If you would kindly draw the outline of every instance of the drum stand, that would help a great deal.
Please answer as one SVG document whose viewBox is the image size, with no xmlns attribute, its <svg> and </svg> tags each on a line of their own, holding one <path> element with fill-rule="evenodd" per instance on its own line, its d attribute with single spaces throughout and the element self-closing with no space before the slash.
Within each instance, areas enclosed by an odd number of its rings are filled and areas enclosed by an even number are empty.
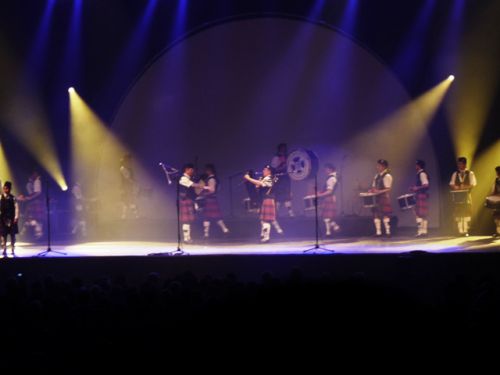
<svg viewBox="0 0 500 375">
<path fill-rule="evenodd" d="M 330 253 L 334 253 L 335 251 L 327 248 L 321 247 L 319 244 L 319 228 L 318 207 L 318 200 L 317 196 L 318 192 L 317 183 L 317 173 L 315 173 L 314 188 L 314 194 L 315 198 L 314 202 L 315 210 L 315 242 L 314 246 L 310 248 L 303 251 L 303 253 L 313 252 L 316 251 L 320 250 L 325 251 Z"/>
</svg>

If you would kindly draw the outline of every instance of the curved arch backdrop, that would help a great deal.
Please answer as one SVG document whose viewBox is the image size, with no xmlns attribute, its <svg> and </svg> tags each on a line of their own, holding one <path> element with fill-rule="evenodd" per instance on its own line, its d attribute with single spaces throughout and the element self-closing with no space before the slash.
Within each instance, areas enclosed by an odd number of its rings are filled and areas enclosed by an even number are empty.
<svg viewBox="0 0 500 375">
<path fill-rule="evenodd" d="M 393 200 L 395 211 L 403 225 L 415 225 L 412 213 L 401 213 L 397 207 L 396 197 L 407 192 L 415 177 L 414 158 L 425 158 L 431 176 L 438 176 L 435 154 L 427 134 L 415 140 L 407 140 L 404 121 L 385 133 L 380 134 L 384 120 L 410 102 L 410 97 L 391 71 L 371 53 L 340 33 L 308 22 L 278 18 L 254 18 L 223 23 L 194 34 L 168 50 L 154 61 L 130 90 L 118 111 L 112 126 L 113 130 L 131 150 L 142 167 L 140 181 L 156 190 L 151 199 L 142 201 L 143 214 L 150 217 L 175 217 L 174 188 L 168 188 L 158 164 L 159 160 L 180 167 L 184 162 L 215 163 L 222 181 L 221 200 L 227 213 L 229 208 L 228 176 L 248 168 L 259 169 L 271 159 L 278 143 L 287 142 L 290 150 L 301 147 L 312 150 L 320 157 L 320 163 L 333 162 L 341 169 L 343 185 L 339 197 L 345 214 L 369 215 L 369 211 L 361 208 L 358 196 L 359 190 L 369 185 L 375 173 L 375 161 L 380 158 L 389 159 L 394 177 Z M 102 157 L 99 182 L 101 191 L 118 184 L 117 161 Z M 292 183 L 295 211 L 300 214 L 303 208 L 303 198 L 311 188 L 311 181 Z M 241 199 L 246 195 L 237 177 L 233 183 L 235 214 L 242 214 Z M 431 227 L 438 224 L 438 189 L 433 187 L 432 194 Z"/>
</svg>

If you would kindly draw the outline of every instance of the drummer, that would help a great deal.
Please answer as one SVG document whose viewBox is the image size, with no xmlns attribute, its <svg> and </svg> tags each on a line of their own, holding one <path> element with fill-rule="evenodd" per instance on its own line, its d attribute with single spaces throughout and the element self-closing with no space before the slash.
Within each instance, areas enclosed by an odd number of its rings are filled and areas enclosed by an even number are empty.
<svg viewBox="0 0 500 375">
<path fill-rule="evenodd" d="M 393 182 L 393 178 L 388 168 L 389 164 L 387 160 L 381 159 L 377 160 L 376 168 L 378 173 L 374 177 L 370 191 L 377 194 L 376 198 L 377 206 L 373 207 L 372 210 L 374 218 L 374 222 L 376 233 L 376 237 L 382 237 L 382 220 L 383 222 L 386 236 L 390 238 L 391 234 L 390 217 L 393 212 L 389 194 L 391 190 Z"/>
<path fill-rule="evenodd" d="M 326 229 L 325 236 L 331 236 L 332 230 L 337 233 L 340 229 L 340 227 L 335 221 L 337 215 L 336 206 L 336 198 L 335 193 L 337 186 L 338 179 L 335 166 L 330 163 L 326 163 L 324 167 L 327 178 L 325 184 L 325 189 L 317 194 L 317 198 L 323 198 L 321 205 L 321 213 Z"/>
<path fill-rule="evenodd" d="M 477 185 L 477 181 L 473 172 L 467 169 L 467 160 L 464 156 L 457 159 L 457 170 L 452 175 L 449 185 L 452 191 L 465 190 L 467 195 L 466 199 L 464 203 L 455 203 L 454 212 L 454 216 L 457 226 L 459 235 L 464 236 L 469 236 L 470 225 L 471 221 L 472 211 L 471 189 Z"/>
<path fill-rule="evenodd" d="M 495 167 L 496 174 L 496 178 L 490 195 L 499 196 L 500 196 L 500 166 Z M 500 236 L 500 209 L 494 209 L 493 214 L 494 221 L 496 225 L 496 233 L 492 236 L 495 238 L 499 238 Z"/>
<path fill-rule="evenodd" d="M 429 178 L 428 174 L 425 170 L 425 161 L 421 160 L 416 160 L 416 184 L 409 189 L 416 194 L 416 203 L 415 210 L 417 226 L 417 233 L 416 237 L 426 237 L 428 233 L 428 220 L 429 206 L 428 202 L 429 196 L 428 192 L 429 188 Z"/>
</svg>

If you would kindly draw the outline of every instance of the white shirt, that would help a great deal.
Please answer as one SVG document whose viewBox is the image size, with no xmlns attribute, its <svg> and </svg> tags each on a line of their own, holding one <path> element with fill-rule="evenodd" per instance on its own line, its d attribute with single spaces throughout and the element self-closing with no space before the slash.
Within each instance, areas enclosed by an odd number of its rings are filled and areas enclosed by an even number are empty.
<svg viewBox="0 0 500 375">
<path fill-rule="evenodd" d="M 185 187 L 190 188 L 194 183 L 189 175 L 185 174 L 183 174 L 179 181 L 179 184 Z"/>
<path fill-rule="evenodd" d="M 424 170 L 423 172 L 419 174 L 420 181 L 422 185 L 429 185 L 429 181 L 427 173 Z M 417 172 L 417 173 L 418 174 L 420 171 Z"/>
<path fill-rule="evenodd" d="M 216 192 L 216 188 L 217 184 L 216 178 L 209 178 L 212 177 L 216 177 L 213 175 L 209 175 L 207 179 L 208 180 L 207 184 L 208 190 L 207 188 L 208 193 L 212 194 Z"/>
<path fill-rule="evenodd" d="M 470 186 L 472 186 L 473 187 L 477 185 L 477 181 L 473 172 L 471 171 L 469 171 L 469 178 Z M 455 182 L 457 175 L 458 171 L 455 171 L 452 175 L 449 185 L 451 186 L 455 186 Z M 463 180 L 460 175 L 458 177 L 460 182 L 462 183 L 465 179 L 465 173 L 464 174 Z"/>
<path fill-rule="evenodd" d="M 328 175 L 328 178 L 326 182 L 326 190 L 329 191 L 333 192 L 334 188 L 337 183 L 337 179 L 336 172 L 332 172 L 332 173 Z"/>
<path fill-rule="evenodd" d="M 271 176 L 265 176 L 261 181 L 261 186 L 264 187 L 272 187 L 273 185 L 273 181 Z"/>
</svg>

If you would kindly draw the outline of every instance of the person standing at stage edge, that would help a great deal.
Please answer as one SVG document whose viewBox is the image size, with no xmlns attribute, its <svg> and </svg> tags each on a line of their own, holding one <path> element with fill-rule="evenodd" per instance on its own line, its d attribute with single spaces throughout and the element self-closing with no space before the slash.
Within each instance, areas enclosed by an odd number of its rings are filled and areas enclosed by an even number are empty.
<svg viewBox="0 0 500 375">
<path fill-rule="evenodd" d="M 282 143 L 277 146 L 277 152 L 273 158 L 272 158 L 270 166 L 274 169 L 274 174 L 277 179 L 277 181 L 273 189 L 274 191 L 276 202 L 276 209 L 278 212 L 282 202 L 287 210 L 289 217 L 295 217 L 292 207 L 291 186 L 291 181 L 287 172 L 287 162 L 288 152 L 286 143 Z"/>
<path fill-rule="evenodd" d="M 33 171 L 26 185 L 27 196 L 22 195 L 18 196 L 18 202 L 24 202 L 25 206 L 23 213 L 24 217 L 23 232 L 28 227 L 32 227 L 34 230 L 34 237 L 38 240 L 42 238 L 43 234 L 43 221 L 46 214 L 43 201 L 42 192 L 42 182 L 40 174 L 36 171 Z"/>
<path fill-rule="evenodd" d="M 426 237 L 428 234 L 428 220 L 429 206 L 428 202 L 429 196 L 428 192 L 429 188 L 429 178 L 428 174 L 425 170 L 425 162 L 422 160 L 416 160 L 416 182 L 414 186 L 412 186 L 410 190 L 415 193 L 416 197 L 416 204 L 415 209 L 417 228 L 417 233 L 416 237 Z"/>
<path fill-rule="evenodd" d="M 7 238 L 9 234 L 11 237 L 11 253 L 13 257 L 15 254 L 15 249 L 16 235 L 18 231 L 19 207 L 15 197 L 11 194 L 12 184 L 10 181 L 6 181 L 3 187 L 3 192 L 0 201 L 0 219 L 1 241 L 3 252 L 3 257 L 7 256 Z"/>
<path fill-rule="evenodd" d="M 458 230 L 459 235 L 464 236 L 469 236 L 472 212 L 472 206 L 471 189 L 477 185 L 477 181 L 473 172 L 467 169 L 467 160 L 464 156 L 457 159 L 457 170 L 453 173 L 449 184 L 452 191 L 464 190 L 465 198 L 463 199 L 455 199 L 454 210 L 454 215 Z M 455 195 L 459 193 L 451 193 Z"/>
<path fill-rule="evenodd" d="M 391 190 L 393 182 L 393 178 L 388 168 L 389 164 L 387 160 L 381 159 L 377 161 L 376 168 L 378 173 L 374 177 L 370 191 L 377 194 L 376 199 L 377 206 L 373 207 L 372 210 L 374 218 L 374 223 L 376 231 L 376 237 L 382 237 L 382 220 L 384 225 L 386 237 L 390 237 L 391 235 L 390 217 L 393 212 L 389 194 Z"/>
<path fill-rule="evenodd" d="M 132 219 L 133 218 L 137 219 L 139 216 L 136 202 L 137 198 L 137 193 L 138 189 L 134 174 L 132 167 L 132 158 L 130 154 L 125 154 L 120 161 L 120 166 L 119 170 L 120 174 L 120 198 L 122 206 L 122 210 L 121 219 L 126 219 L 130 214 Z"/>
<path fill-rule="evenodd" d="M 325 235 L 331 237 L 332 231 L 337 232 L 341 229 L 335 221 L 337 215 L 336 204 L 336 198 L 335 193 L 337 186 L 338 179 L 335 166 L 330 163 L 326 163 L 324 167 L 327 177 L 324 190 L 316 195 L 319 198 L 323 198 L 321 204 L 321 215 L 324 222 L 326 230 Z"/>
</svg>

